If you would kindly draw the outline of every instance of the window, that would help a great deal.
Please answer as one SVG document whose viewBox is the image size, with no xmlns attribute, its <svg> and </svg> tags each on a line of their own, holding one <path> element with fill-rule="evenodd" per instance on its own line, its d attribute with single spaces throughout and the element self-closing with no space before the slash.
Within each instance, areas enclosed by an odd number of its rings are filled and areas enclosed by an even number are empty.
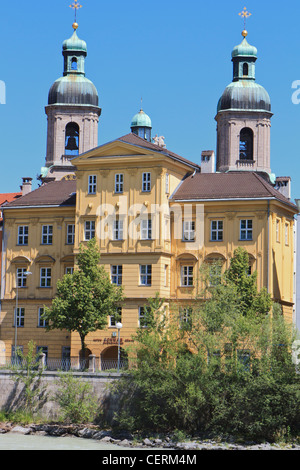
<svg viewBox="0 0 300 470">
<path fill-rule="evenodd" d="M 181 286 L 187 287 L 192 286 L 193 286 L 193 266 L 182 266 L 181 271 Z"/>
<path fill-rule="evenodd" d="M 51 287 L 51 268 L 41 268 L 40 271 L 40 287 L 48 288 Z"/>
<path fill-rule="evenodd" d="M 166 181 L 165 179 L 166 186 L 165 190 L 166 194 L 169 194 L 170 188 L 170 176 L 167 172 L 166 177 Z"/>
<path fill-rule="evenodd" d="M 123 220 L 117 219 L 118 220 L 114 220 L 113 225 L 113 240 L 123 240 Z"/>
<path fill-rule="evenodd" d="M 253 133 L 252 129 L 248 128 L 245 128 L 241 130 L 240 137 L 240 157 L 239 155 L 240 160 L 248 160 L 253 161 Z"/>
<path fill-rule="evenodd" d="M 47 225 L 42 227 L 42 244 L 45 245 L 52 245 L 53 241 L 53 226 L 51 225 Z"/>
<path fill-rule="evenodd" d="M 181 308 L 179 312 L 179 318 L 181 327 L 186 328 L 191 326 L 193 309 L 190 307 L 184 307 L 186 308 Z"/>
<path fill-rule="evenodd" d="M 152 282 L 152 265 L 141 265 L 140 268 L 140 285 L 147 286 L 151 286 Z"/>
<path fill-rule="evenodd" d="M 165 265 L 164 274 L 164 283 L 165 287 L 168 287 L 169 273 L 169 265 Z"/>
<path fill-rule="evenodd" d="M 211 241 L 223 241 L 223 221 L 211 221 Z"/>
<path fill-rule="evenodd" d="M 289 244 L 289 225 L 287 222 L 285 225 L 285 245 L 288 246 Z"/>
<path fill-rule="evenodd" d="M 183 241 L 194 241 L 195 239 L 195 222 L 191 221 L 186 221 L 188 222 L 183 222 Z"/>
<path fill-rule="evenodd" d="M 253 238 L 253 222 L 250 218 L 249 220 L 241 220 L 240 223 L 240 240 L 252 240 Z"/>
<path fill-rule="evenodd" d="M 90 175 L 89 177 L 88 190 L 88 194 L 96 194 L 97 184 L 97 176 L 95 175 Z"/>
<path fill-rule="evenodd" d="M 142 187 L 142 191 L 145 192 L 150 192 L 151 190 L 151 173 L 143 173 Z"/>
<path fill-rule="evenodd" d="M 249 371 L 250 369 L 250 358 L 251 360 L 250 351 L 248 350 L 238 350 L 237 353 L 238 362 L 244 371 Z"/>
<path fill-rule="evenodd" d="M 29 230 L 28 226 L 19 226 L 18 229 L 18 245 L 28 245 L 28 238 Z"/>
<path fill-rule="evenodd" d="M 17 271 L 17 284 L 18 288 L 24 288 L 26 287 L 27 277 L 26 272 L 27 274 L 27 269 L 25 268 L 18 268 Z"/>
<path fill-rule="evenodd" d="M 279 242 L 280 242 L 280 220 L 278 219 L 276 219 L 276 241 Z"/>
<path fill-rule="evenodd" d="M 74 267 L 66 267 L 65 270 L 65 274 L 73 274 L 74 272 Z"/>
<path fill-rule="evenodd" d="M 115 265 L 111 266 L 111 280 L 112 284 L 121 285 L 122 285 L 123 266 L 121 265 Z"/>
<path fill-rule="evenodd" d="M 67 225 L 67 244 L 72 245 L 74 245 L 75 237 L 75 226 L 74 224 L 71 224 Z"/>
<path fill-rule="evenodd" d="M 38 327 L 45 328 L 48 326 L 48 321 L 44 319 L 43 318 L 43 317 L 45 310 L 43 307 L 40 307 L 38 311 Z"/>
<path fill-rule="evenodd" d="M 145 328 L 147 327 L 146 316 L 145 307 L 139 307 L 139 316 L 138 321 L 140 329 L 141 328 Z"/>
<path fill-rule="evenodd" d="M 24 327 L 25 323 L 25 308 L 15 308 L 15 313 L 14 326 L 20 327 Z"/>
<path fill-rule="evenodd" d="M 116 314 L 112 316 L 109 317 L 109 326 L 112 327 L 116 327 L 117 323 L 122 321 L 122 309 L 121 307 L 117 307 L 116 310 Z"/>
<path fill-rule="evenodd" d="M 78 67 L 77 58 L 75 57 L 72 58 L 71 69 L 77 71 Z"/>
<path fill-rule="evenodd" d="M 243 74 L 244 76 L 248 76 L 249 72 L 249 67 L 248 63 L 244 63 L 243 66 Z"/>
<path fill-rule="evenodd" d="M 152 222 L 151 218 L 140 221 L 142 222 L 141 223 L 141 230 L 140 234 L 141 240 L 151 240 L 152 238 Z"/>
<path fill-rule="evenodd" d="M 124 175 L 122 174 L 116 174 L 115 177 L 115 193 L 123 193 L 124 185 Z"/>
<path fill-rule="evenodd" d="M 85 224 L 85 241 L 87 241 L 93 239 L 95 236 L 95 221 L 86 221 Z"/>
</svg>

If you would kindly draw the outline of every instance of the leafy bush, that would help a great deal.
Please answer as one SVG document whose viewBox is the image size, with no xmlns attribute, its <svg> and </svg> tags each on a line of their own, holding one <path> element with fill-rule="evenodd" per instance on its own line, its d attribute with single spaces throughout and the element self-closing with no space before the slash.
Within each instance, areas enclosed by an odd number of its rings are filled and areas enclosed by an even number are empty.
<svg viewBox="0 0 300 470">
<path fill-rule="evenodd" d="M 76 378 L 70 373 L 65 373 L 60 375 L 59 383 L 59 387 L 55 395 L 56 398 L 62 410 L 62 418 L 65 422 L 69 422 L 75 424 L 92 422 L 96 416 L 97 408 L 97 399 L 92 393 L 92 386 L 88 383 L 83 381 L 82 379 Z"/>
<path fill-rule="evenodd" d="M 168 313 L 164 306 L 164 301 L 158 297 L 149 300 L 147 327 L 139 329 L 136 336 L 135 346 L 130 352 L 132 367 L 116 387 L 120 397 L 120 408 L 115 417 L 115 426 L 141 432 L 171 432 L 176 430 L 189 434 L 218 435 L 234 435 L 245 439 L 272 440 L 286 436 L 300 436 L 300 376 L 296 373 L 292 358 L 293 328 L 283 318 L 280 307 L 275 304 L 272 312 L 265 314 L 271 303 L 266 291 L 259 293 L 254 289 L 248 313 L 246 308 L 248 287 L 252 283 L 245 277 L 247 296 L 243 283 L 233 282 L 234 277 L 231 271 L 232 278 L 228 280 L 227 272 L 221 281 L 214 283 L 206 282 L 205 303 L 198 297 L 191 305 L 189 322 L 183 324 L 177 309 L 173 305 Z M 247 258 L 240 253 L 239 269 L 246 272 Z"/>
</svg>

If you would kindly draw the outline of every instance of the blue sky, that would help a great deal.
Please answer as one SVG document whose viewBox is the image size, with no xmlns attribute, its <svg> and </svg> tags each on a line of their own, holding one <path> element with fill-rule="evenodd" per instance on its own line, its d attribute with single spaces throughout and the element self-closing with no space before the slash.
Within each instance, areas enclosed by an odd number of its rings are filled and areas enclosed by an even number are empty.
<svg viewBox="0 0 300 470">
<path fill-rule="evenodd" d="M 153 0 L 149 2 L 134 0 L 127 2 L 119 0 L 81 0 L 83 6 L 78 15 L 78 36 L 86 41 L 88 46 L 86 73 L 98 89 L 102 111 L 99 127 L 99 145 L 130 132 L 130 123 L 134 114 L 139 111 L 141 95 L 144 110 L 152 119 L 153 133 L 165 136 L 167 148 L 199 164 L 202 150 L 216 150 L 216 123 L 214 119 L 219 98 L 232 79 L 231 53 L 234 46 L 242 41 L 243 22 L 238 14 L 246 6 L 253 16 L 247 21 L 248 42 L 258 48 L 256 75 L 257 82 L 265 87 L 270 94 L 272 103 L 271 158 L 272 171 L 278 176 L 292 176 L 293 198 L 300 198 L 300 105 L 292 104 L 292 83 L 300 78 L 300 44 L 299 31 L 300 3 L 295 1 L 282 2 L 264 1 L 222 1 L 206 2 L 198 0 Z M 6 2 L 1 5 L 0 30 L 1 57 L 0 78 L 6 85 L 6 105 L 0 105 L 0 156 L 1 160 L 0 193 L 18 191 L 23 176 L 35 178 L 45 161 L 47 121 L 44 108 L 47 104 L 48 91 L 53 82 L 63 74 L 62 42 L 72 35 L 73 11 L 68 7 L 72 0 L 54 0 L 45 3 L 34 0 L 30 2 Z"/>
</svg>

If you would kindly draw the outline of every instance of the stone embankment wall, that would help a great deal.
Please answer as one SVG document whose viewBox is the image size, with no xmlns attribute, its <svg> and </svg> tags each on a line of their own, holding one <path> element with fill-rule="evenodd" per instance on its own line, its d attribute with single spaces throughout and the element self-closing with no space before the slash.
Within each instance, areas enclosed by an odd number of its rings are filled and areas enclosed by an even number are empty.
<svg viewBox="0 0 300 470">
<path fill-rule="evenodd" d="M 118 399 L 111 392 L 110 386 L 114 384 L 120 378 L 120 374 L 116 373 L 78 373 L 74 372 L 72 375 L 90 383 L 92 387 L 94 395 L 98 398 L 99 406 L 102 405 L 105 417 L 109 422 L 112 418 L 114 413 L 117 409 Z M 39 389 L 41 392 L 39 395 L 39 414 L 48 419 L 56 419 L 59 415 L 59 406 L 55 399 L 55 393 L 59 386 L 59 382 L 60 374 L 56 372 L 45 372 L 42 373 Z M 22 406 L 24 384 L 17 381 L 17 376 L 13 371 L 0 370 L 0 410 L 9 411 L 14 411 Z"/>
</svg>

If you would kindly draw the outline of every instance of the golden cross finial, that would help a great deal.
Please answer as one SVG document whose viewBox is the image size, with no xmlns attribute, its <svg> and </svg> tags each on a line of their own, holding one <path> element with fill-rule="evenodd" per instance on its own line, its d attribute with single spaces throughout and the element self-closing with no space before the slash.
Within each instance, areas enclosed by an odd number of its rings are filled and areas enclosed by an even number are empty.
<svg viewBox="0 0 300 470">
<path fill-rule="evenodd" d="M 70 6 L 70 8 L 74 9 L 75 15 L 75 21 L 74 25 L 78 24 L 77 23 L 77 10 L 81 8 L 82 8 L 82 6 L 79 2 L 78 0 L 74 0 L 74 1 Z"/>
<path fill-rule="evenodd" d="M 244 20 L 244 30 L 242 34 L 245 38 L 246 37 L 248 33 L 247 34 L 246 27 L 246 21 L 251 15 L 252 17 L 252 13 L 248 12 L 246 7 L 244 7 L 243 11 L 239 13 L 239 17 L 240 15 Z"/>
</svg>

